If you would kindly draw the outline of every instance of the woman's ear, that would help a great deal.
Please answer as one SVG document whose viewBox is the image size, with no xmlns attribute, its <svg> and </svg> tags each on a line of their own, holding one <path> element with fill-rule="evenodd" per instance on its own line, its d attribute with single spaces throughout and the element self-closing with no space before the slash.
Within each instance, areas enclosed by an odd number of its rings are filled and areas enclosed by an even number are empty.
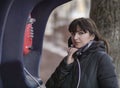
<svg viewBox="0 0 120 88">
<path fill-rule="evenodd" d="M 91 40 L 94 40 L 95 39 L 95 35 L 93 34 L 91 34 Z"/>
</svg>

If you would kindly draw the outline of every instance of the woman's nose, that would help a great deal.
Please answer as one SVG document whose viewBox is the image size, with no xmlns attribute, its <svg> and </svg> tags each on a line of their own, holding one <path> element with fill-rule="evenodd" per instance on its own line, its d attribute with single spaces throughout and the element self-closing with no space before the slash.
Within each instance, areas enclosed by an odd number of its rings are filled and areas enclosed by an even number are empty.
<svg viewBox="0 0 120 88">
<path fill-rule="evenodd" d="M 74 36 L 75 41 L 77 38 L 78 40 L 78 36 L 77 32 Z"/>
</svg>

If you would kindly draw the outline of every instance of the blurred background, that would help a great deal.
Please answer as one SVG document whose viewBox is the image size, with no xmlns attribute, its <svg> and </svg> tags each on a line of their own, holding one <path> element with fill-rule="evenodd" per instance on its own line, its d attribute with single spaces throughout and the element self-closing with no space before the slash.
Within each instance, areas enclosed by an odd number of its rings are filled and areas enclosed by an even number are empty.
<svg viewBox="0 0 120 88">
<path fill-rule="evenodd" d="M 50 16 L 47 24 L 45 33 L 43 45 L 42 56 L 40 63 L 40 76 L 44 83 L 46 83 L 46 82 L 51 75 L 59 64 L 65 55 L 67 55 L 66 48 L 67 50 L 68 44 L 67 46 L 67 41 L 69 37 L 68 26 L 73 19 L 81 17 L 89 17 L 90 9 L 90 2 L 91 4 L 90 0 L 74 0 L 70 2 L 60 6 L 55 9 Z"/>
</svg>

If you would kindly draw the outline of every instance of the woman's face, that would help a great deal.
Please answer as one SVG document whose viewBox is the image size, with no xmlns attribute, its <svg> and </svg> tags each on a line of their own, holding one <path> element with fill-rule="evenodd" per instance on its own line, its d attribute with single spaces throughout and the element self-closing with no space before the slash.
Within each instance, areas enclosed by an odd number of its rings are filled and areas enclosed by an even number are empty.
<svg viewBox="0 0 120 88">
<path fill-rule="evenodd" d="M 85 34 L 84 30 L 83 32 L 79 26 L 77 26 L 77 30 L 76 33 L 71 33 L 71 37 L 72 41 L 74 47 L 79 48 L 83 47 L 85 45 L 91 41 L 92 40 L 94 40 L 94 35 L 92 35 L 87 31 Z"/>
</svg>

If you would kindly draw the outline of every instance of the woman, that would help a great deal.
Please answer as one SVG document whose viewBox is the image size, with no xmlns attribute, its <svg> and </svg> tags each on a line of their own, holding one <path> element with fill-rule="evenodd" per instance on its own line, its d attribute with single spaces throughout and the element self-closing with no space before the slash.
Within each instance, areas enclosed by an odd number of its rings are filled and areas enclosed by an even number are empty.
<svg viewBox="0 0 120 88">
<path fill-rule="evenodd" d="M 69 31 L 71 35 L 70 39 L 69 37 L 68 46 L 69 44 L 68 54 L 63 60 L 60 64 L 47 82 L 46 85 L 47 88 L 118 88 L 118 84 L 117 77 L 115 71 L 115 69 L 112 62 L 112 58 L 107 54 L 108 50 L 108 45 L 106 41 L 101 37 L 97 30 L 97 28 L 95 24 L 92 19 L 88 18 L 80 18 L 73 20 L 69 27 Z"/>
</svg>

